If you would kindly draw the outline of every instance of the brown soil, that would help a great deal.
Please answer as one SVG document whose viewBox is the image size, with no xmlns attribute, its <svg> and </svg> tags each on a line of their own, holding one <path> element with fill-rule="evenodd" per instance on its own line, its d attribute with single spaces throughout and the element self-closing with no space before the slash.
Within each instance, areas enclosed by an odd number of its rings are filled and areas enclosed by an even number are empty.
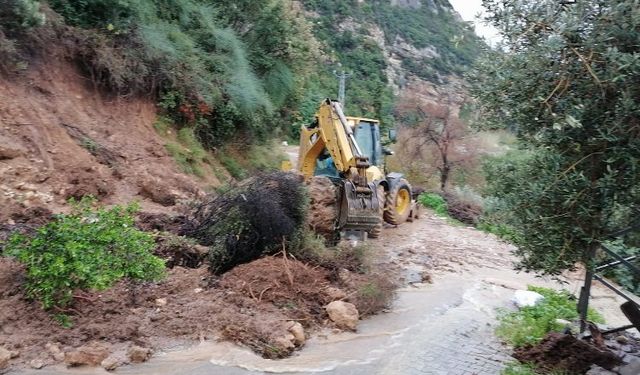
<svg viewBox="0 0 640 375">
<path fill-rule="evenodd" d="M 0 78 L 0 207 L 0 223 L 11 221 L 11 215 L 30 207 L 45 206 L 53 212 L 64 211 L 67 198 L 91 194 L 108 204 L 125 203 L 135 199 L 142 201 L 143 208 L 150 211 L 162 211 L 164 206 L 174 205 L 182 199 L 190 199 L 201 193 L 199 186 L 211 181 L 204 181 L 182 174 L 164 148 L 165 141 L 153 129 L 156 113 L 154 104 L 146 99 L 108 97 L 103 95 L 69 62 L 52 52 L 47 58 L 46 66 L 40 66 L 38 61 L 32 62 L 30 70 L 18 79 Z"/>
<path fill-rule="evenodd" d="M 328 270 L 308 265 L 294 259 L 277 256 L 264 258 L 237 267 L 219 278 L 213 278 L 204 267 L 196 268 L 175 267 L 169 270 L 165 280 L 158 283 L 131 284 L 123 282 L 104 292 L 79 293 L 68 313 L 73 323 L 72 328 L 64 328 L 54 319 L 53 314 L 42 310 L 37 302 L 26 299 L 24 291 L 24 268 L 9 258 L 0 258 L 0 347 L 19 352 L 19 356 L 11 361 L 12 368 L 26 367 L 33 360 L 41 360 L 46 366 L 57 361 L 45 348 L 53 342 L 65 353 L 86 345 L 105 345 L 111 353 L 125 351 L 134 345 L 160 350 L 175 345 L 193 343 L 203 339 L 224 338 L 247 346 L 266 357 L 275 358 L 286 356 L 296 349 L 288 330 L 292 321 L 300 322 L 308 331 L 327 324 L 324 306 L 335 299 L 344 299 L 359 305 L 359 289 L 372 282 L 365 277 L 345 271 L 346 275 L 340 280 L 333 280 Z"/>
<path fill-rule="evenodd" d="M 316 233 L 324 237 L 328 240 L 332 240 L 335 235 L 335 227 L 337 216 L 337 204 L 336 189 L 329 178 L 316 176 L 307 182 L 310 200 L 309 212 L 307 220 L 310 228 Z"/>
<path fill-rule="evenodd" d="M 516 349 L 514 353 L 514 357 L 523 363 L 532 363 L 541 369 L 561 371 L 573 374 L 585 374 L 590 368 L 594 364 L 609 370 L 621 363 L 620 358 L 608 350 L 604 349 L 600 349 L 585 341 L 579 340 L 571 335 L 552 332 L 548 334 L 538 345 Z"/>
</svg>

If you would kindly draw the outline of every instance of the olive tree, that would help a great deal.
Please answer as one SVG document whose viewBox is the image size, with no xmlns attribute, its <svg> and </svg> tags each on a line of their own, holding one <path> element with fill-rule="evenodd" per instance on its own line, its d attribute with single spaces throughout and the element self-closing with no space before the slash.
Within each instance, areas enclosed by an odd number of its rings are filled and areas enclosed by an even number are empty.
<svg viewBox="0 0 640 375">
<path fill-rule="evenodd" d="M 640 206 L 640 65 L 640 8 L 635 0 L 583 0 L 567 1 L 483 0 L 489 15 L 487 20 L 499 29 L 504 40 L 500 50 L 490 52 L 472 76 L 473 92 L 483 112 L 484 126 L 506 128 L 515 132 L 521 148 L 512 155 L 487 164 L 487 174 L 490 192 L 501 199 L 503 207 L 518 233 L 516 240 L 522 268 L 555 275 L 579 262 L 589 263 L 600 242 L 616 229 L 630 225 Z"/>
</svg>

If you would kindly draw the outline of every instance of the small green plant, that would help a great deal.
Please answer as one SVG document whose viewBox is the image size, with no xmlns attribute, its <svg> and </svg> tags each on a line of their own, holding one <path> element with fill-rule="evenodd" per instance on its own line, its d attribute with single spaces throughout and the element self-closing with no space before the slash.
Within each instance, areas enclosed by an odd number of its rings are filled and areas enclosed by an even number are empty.
<svg viewBox="0 0 640 375">
<path fill-rule="evenodd" d="M 419 203 L 426 207 L 434 210 L 437 215 L 442 216 L 448 216 L 447 204 L 443 197 L 438 194 L 434 193 L 422 193 L 418 199 Z"/>
<path fill-rule="evenodd" d="M 220 162 L 231 175 L 233 177 L 239 180 L 244 179 L 247 175 L 246 171 L 235 159 L 227 155 L 220 155 L 218 159 Z"/>
<path fill-rule="evenodd" d="M 10 237 L 5 248 L 5 254 L 15 257 L 26 266 L 27 272 L 26 288 L 28 296 L 40 300 L 44 309 L 55 309 L 60 312 L 72 302 L 75 290 L 104 290 L 123 278 L 138 280 L 158 280 L 164 275 L 164 261 L 152 255 L 154 244 L 152 236 L 135 228 L 133 215 L 138 208 L 134 203 L 126 207 L 116 206 L 109 208 L 92 208 L 95 198 L 86 197 L 78 202 L 71 200 L 72 210 L 70 214 L 57 216 L 55 220 L 40 228 L 34 236 L 28 237 L 17 233 Z M 64 324 L 69 323 L 65 318 L 58 318 Z"/>
<path fill-rule="evenodd" d="M 515 229 L 509 225 L 487 221 L 481 221 L 477 224 L 476 228 L 482 231 L 493 234 L 508 242 L 513 242 L 517 235 Z"/>
<path fill-rule="evenodd" d="M 169 132 L 172 126 L 172 122 L 171 119 L 165 116 L 158 116 L 155 121 L 154 120 L 153 126 L 157 133 L 163 136 L 165 136 L 170 133 Z"/>
<path fill-rule="evenodd" d="M 96 142 L 92 139 L 87 137 L 83 137 L 81 141 L 81 146 L 91 153 L 91 154 L 95 154 L 98 150 L 99 146 L 97 142 Z"/>
<path fill-rule="evenodd" d="M 203 177 L 204 173 L 199 164 L 199 162 L 192 154 L 189 149 L 185 149 L 184 147 L 179 144 L 175 143 L 165 143 L 165 148 L 172 157 L 176 162 L 180 168 L 184 173 L 195 175 L 199 177 Z"/>
<path fill-rule="evenodd" d="M 528 286 L 528 290 L 536 292 L 544 296 L 543 300 L 534 306 L 530 307 L 526 307 L 514 312 L 503 312 L 499 318 L 500 324 L 496 330 L 497 335 L 503 339 L 509 344 L 515 347 L 520 347 L 529 344 L 536 344 L 549 332 L 562 330 L 564 327 L 555 320 L 560 319 L 573 321 L 578 318 L 575 298 L 567 291 L 557 291 L 552 289 L 532 286 Z M 595 322 L 604 323 L 603 317 L 594 310 L 590 309 L 588 313 L 588 319 Z"/>
<path fill-rule="evenodd" d="M 555 370 L 544 370 L 544 372 L 537 369 L 536 366 L 530 363 L 525 363 L 511 362 L 501 371 L 500 375 L 571 375 L 565 371 Z"/>
</svg>

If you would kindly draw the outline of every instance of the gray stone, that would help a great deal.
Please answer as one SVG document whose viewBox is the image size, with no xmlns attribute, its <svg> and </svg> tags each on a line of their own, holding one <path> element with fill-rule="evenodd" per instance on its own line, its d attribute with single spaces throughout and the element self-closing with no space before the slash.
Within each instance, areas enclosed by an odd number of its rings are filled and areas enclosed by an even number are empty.
<svg viewBox="0 0 640 375">
<path fill-rule="evenodd" d="M 30 360 L 29 366 L 35 369 L 40 369 L 44 367 L 45 365 L 45 363 L 40 359 L 35 359 L 31 361 Z"/>
</svg>

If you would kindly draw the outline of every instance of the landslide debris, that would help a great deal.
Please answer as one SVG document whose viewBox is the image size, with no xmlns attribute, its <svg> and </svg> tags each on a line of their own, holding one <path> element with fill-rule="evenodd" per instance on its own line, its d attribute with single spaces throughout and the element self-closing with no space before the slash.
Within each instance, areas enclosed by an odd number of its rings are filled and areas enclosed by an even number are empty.
<svg viewBox="0 0 640 375">
<path fill-rule="evenodd" d="M 307 225 L 312 231 L 323 237 L 328 241 L 335 240 L 335 229 L 338 213 L 337 193 L 336 188 L 329 178 L 321 176 L 315 176 L 306 183 L 309 196 L 309 213 L 307 216 Z"/>
<path fill-rule="evenodd" d="M 274 172 L 267 174 L 263 174 L 244 181 L 227 192 L 205 200 L 196 206 L 183 232 L 186 236 L 196 239 L 199 244 L 209 247 L 209 267 L 212 273 L 221 274 L 240 264 L 280 251 L 285 243 L 291 240 L 302 231 L 306 215 L 307 199 L 301 176 L 294 173 Z"/>
</svg>

